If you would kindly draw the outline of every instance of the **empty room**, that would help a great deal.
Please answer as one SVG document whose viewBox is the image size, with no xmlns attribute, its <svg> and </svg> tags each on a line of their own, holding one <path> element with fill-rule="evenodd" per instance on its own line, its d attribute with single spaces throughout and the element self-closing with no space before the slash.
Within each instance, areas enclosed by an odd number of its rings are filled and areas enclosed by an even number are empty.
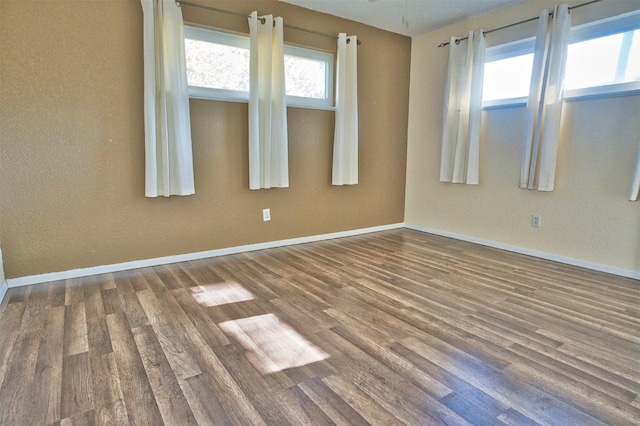
<svg viewBox="0 0 640 426">
<path fill-rule="evenodd" d="M 640 0 L 288 0 L 0 0 L 0 425 L 639 425 L 640 419 Z"/>
</svg>

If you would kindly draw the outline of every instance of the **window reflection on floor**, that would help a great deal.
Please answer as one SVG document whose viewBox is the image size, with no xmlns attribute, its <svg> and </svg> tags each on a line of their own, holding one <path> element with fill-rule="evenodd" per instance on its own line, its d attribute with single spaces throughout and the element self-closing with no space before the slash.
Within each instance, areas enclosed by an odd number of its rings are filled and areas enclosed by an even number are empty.
<svg viewBox="0 0 640 426">
<path fill-rule="evenodd" d="M 208 307 L 253 300 L 254 296 L 240 284 L 232 282 L 221 283 L 211 284 L 194 287 L 191 289 L 192 295 L 197 302 L 202 305 Z"/>
<path fill-rule="evenodd" d="M 291 327 L 273 314 L 267 314 L 219 323 L 220 328 L 228 335 L 236 339 L 244 348 L 247 352 L 246 356 L 253 366 L 263 374 L 268 374 L 321 361 L 327 359 L 329 355 L 308 341 Z"/>
</svg>

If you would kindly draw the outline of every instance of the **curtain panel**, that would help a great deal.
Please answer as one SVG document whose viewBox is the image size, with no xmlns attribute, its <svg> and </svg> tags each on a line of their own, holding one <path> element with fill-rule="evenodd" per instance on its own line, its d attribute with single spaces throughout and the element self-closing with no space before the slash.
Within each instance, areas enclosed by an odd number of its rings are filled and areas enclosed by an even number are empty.
<svg viewBox="0 0 640 426">
<path fill-rule="evenodd" d="M 551 28 L 548 28 L 549 12 L 546 8 L 541 12 L 537 31 L 532 74 L 527 105 L 520 180 L 519 187 L 527 189 L 536 189 L 540 191 L 552 191 L 554 186 L 557 154 L 559 139 L 564 90 L 563 89 L 571 21 L 568 5 L 562 4 L 554 8 Z"/>
<path fill-rule="evenodd" d="M 637 201 L 640 194 L 640 144 L 639 144 L 636 156 L 636 160 L 634 173 L 632 178 L 632 182 L 629 197 L 629 201 Z"/>
<path fill-rule="evenodd" d="M 141 0 L 143 11 L 144 79 L 145 151 L 145 196 L 151 197 L 195 194 L 194 182 L 190 117 L 185 54 L 184 47 L 184 28 L 181 10 L 173 0 Z"/>
<path fill-rule="evenodd" d="M 280 16 L 274 19 L 272 15 L 258 17 L 255 11 L 249 16 L 250 38 L 250 83 L 249 106 L 249 185 L 252 190 L 289 186 L 288 157 L 288 144 L 284 63 L 283 20 Z"/>
<path fill-rule="evenodd" d="M 347 37 L 345 33 L 340 33 L 338 37 L 336 72 L 336 103 L 333 160 L 332 185 L 353 185 L 358 183 L 358 110 L 357 87 L 357 36 L 351 36 Z"/>
<path fill-rule="evenodd" d="M 458 41 L 456 37 L 451 37 L 447 79 L 445 89 L 441 151 L 440 182 L 479 184 L 479 153 L 485 54 L 485 43 L 483 30 L 477 30 L 469 33 L 467 40 Z"/>
</svg>

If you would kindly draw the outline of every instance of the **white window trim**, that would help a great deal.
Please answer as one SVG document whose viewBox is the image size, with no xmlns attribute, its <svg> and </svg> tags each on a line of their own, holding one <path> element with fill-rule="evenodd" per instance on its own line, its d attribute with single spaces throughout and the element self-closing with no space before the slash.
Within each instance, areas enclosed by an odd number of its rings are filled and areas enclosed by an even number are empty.
<svg viewBox="0 0 640 426">
<path fill-rule="evenodd" d="M 285 45 L 285 55 L 295 56 L 322 61 L 326 62 L 325 85 L 327 92 L 327 97 L 323 99 L 297 96 L 287 96 L 287 107 L 314 109 L 335 110 L 333 93 L 334 63 L 334 57 L 332 53 L 289 45 Z M 237 35 L 191 25 L 185 24 L 185 37 L 192 39 L 220 44 L 223 43 L 232 46 L 246 49 L 250 49 L 250 41 L 248 36 Z M 199 99 L 248 103 L 250 92 L 192 86 L 188 86 L 190 98 Z"/>
<path fill-rule="evenodd" d="M 576 26 L 571 28 L 569 43 L 571 44 L 595 38 L 605 37 L 609 35 L 631 31 L 640 29 L 640 10 L 636 10 L 631 12 L 592 22 Z"/>
<path fill-rule="evenodd" d="M 488 48 L 486 49 L 485 62 L 486 63 L 523 55 L 533 53 L 535 45 L 535 37 L 531 37 L 529 38 L 515 41 Z"/>
<path fill-rule="evenodd" d="M 605 85 L 578 89 L 566 90 L 563 99 L 567 102 L 572 102 L 604 98 L 640 95 L 640 81 Z M 526 106 L 528 99 L 527 97 L 518 97 L 484 101 L 483 104 L 483 109 L 488 110 Z"/>
<path fill-rule="evenodd" d="M 606 36 L 640 29 L 640 9 L 628 13 L 576 26 L 571 28 L 569 44 L 571 44 Z M 601 98 L 640 95 L 640 81 L 628 82 L 568 90 L 565 91 L 564 100 L 569 102 Z M 486 62 L 489 62 L 532 53 L 535 45 L 535 37 L 524 39 L 488 48 L 486 54 Z M 526 106 L 528 97 L 518 97 L 484 101 L 482 109 L 496 109 Z"/>
</svg>

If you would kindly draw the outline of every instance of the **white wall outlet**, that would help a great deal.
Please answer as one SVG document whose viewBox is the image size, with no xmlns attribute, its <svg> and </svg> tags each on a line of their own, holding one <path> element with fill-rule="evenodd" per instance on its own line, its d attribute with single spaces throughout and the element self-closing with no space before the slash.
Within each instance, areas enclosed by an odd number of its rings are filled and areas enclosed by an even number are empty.
<svg viewBox="0 0 640 426">
<path fill-rule="evenodd" d="M 269 221 L 271 220 L 270 209 L 268 208 L 262 210 L 263 217 L 263 221 Z"/>
<path fill-rule="evenodd" d="M 532 215 L 531 226 L 534 227 L 538 228 L 541 227 L 541 216 L 537 214 L 533 214 L 535 215 Z"/>
</svg>

